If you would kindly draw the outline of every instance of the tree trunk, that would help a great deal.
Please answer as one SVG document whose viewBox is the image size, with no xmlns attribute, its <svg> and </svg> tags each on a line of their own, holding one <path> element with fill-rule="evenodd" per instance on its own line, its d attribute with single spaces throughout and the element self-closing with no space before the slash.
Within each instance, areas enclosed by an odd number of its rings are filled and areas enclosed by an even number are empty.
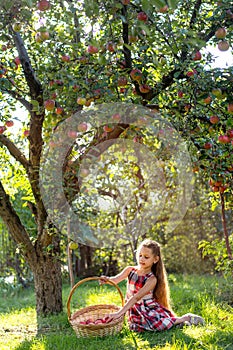
<svg viewBox="0 0 233 350">
<path fill-rule="evenodd" d="M 33 268 L 35 290 L 36 298 L 36 305 L 37 315 L 41 315 L 46 316 L 46 315 L 58 313 L 62 311 L 62 286 L 61 263 L 57 257 L 51 256 L 43 255 L 38 261 L 37 265 Z"/>
</svg>

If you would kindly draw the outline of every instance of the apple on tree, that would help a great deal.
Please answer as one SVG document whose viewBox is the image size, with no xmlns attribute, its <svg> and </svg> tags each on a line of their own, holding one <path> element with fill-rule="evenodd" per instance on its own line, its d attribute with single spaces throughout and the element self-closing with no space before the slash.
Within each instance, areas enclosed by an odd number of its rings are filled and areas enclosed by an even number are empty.
<svg viewBox="0 0 233 350">
<path fill-rule="evenodd" d="M 230 138 L 226 135 L 220 135 L 218 138 L 219 143 L 221 143 L 225 144 L 230 142 Z"/>
<path fill-rule="evenodd" d="M 86 132 L 88 128 L 88 126 L 86 122 L 83 122 L 79 124 L 77 128 L 79 132 Z"/>
<path fill-rule="evenodd" d="M 115 44 L 112 42 L 108 42 L 106 45 L 106 49 L 110 52 L 115 52 L 116 48 Z"/>
<path fill-rule="evenodd" d="M 145 22 L 147 21 L 148 17 L 146 13 L 142 11 L 140 12 L 139 12 L 137 16 L 138 20 Z"/>
<path fill-rule="evenodd" d="M 50 2 L 47 0 L 40 0 L 37 4 L 37 6 L 38 10 L 43 11 L 45 11 L 49 9 L 50 7 Z"/>
<path fill-rule="evenodd" d="M 218 42 L 218 46 L 217 44 L 219 50 L 223 52 L 227 51 L 228 50 L 230 46 L 228 42 L 229 41 L 223 40 L 222 40 Z"/>
<path fill-rule="evenodd" d="M 168 11 L 169 7 L 166 5 L 162 7 L 158 10 L 160 13 L 166 13 Z"/>
<path fill-rule="evenodd" d="M 131 76 L 132 80 L 137 81 L 138 81 L 138 82 L 142 80 L 143 76 L 142 72 L 138 69 L 133 69 L 130 73 L 130 78 Z"/>
<path fill-rule="evenodd" d="M 51 99 L 49 99 L 45 101 L 44 104 L 44 108 L 48 111 L 52 111 L 54 109 L 55 105 L 55 101 Z"/>
<path fill-rule="evenodd" d="M 87 52 L 90 54 L 94 54 L 98 53 L 99 50 L 98 47 L 97 47 L 93 45 L 89 45 L 87 49 Z"/>
<path fill-rule="evenodd" d="M 141 84 L 139 87 L 140 92 L 143 93 L 148 93 L 151 89 L 151 87 L 146 84 Z"/>
<path fill-rule="evenodd" d="M 109 131 L 110 133 L 113 129 L 114 128 L 109 125 L 104 125 L 103 130 L 108 133 Z"/>
<path fill-rule="evenodd" d="M 112 115 L 112 120 L 116 121 L 120 121 L 121 117 L 119 113 L 116 113 Z"/>
<path fill-rule="evenodd" d="M 28 137 L 30 133 L 30 131 L 28 130 L 24 130 L 23 135 L 26 137 Z"/>
<path fill-rule="evenodd" d="M 227 108 L 229 113 L 233 113 L 233 102 L 231 102 L 229 103 Z"/>
<path fill-rule="evenodd" d="M 202 56 L 200 52 L 201 51 L 197 51 L 197 53 L 196 51 L 193 57 L 193 60 L 196 61 L 201 60 Z"/>
<path fill-rule="evenodd" d="M 86 98 L 84 97 L 78 97 L 77 100 L 77 104 L 81 105 L 85 105 L 86 103 Z"/>
<path fill-rule="evenodd" d="M 62 55 L 61 60 L 64 62 L 69 62 L 70 60 L 70 56 L 68 55 Z"/>
<path fill-rule="evenodd" d="M 123 87 L 127 85 L 128 81 L 126 77 L 124 76 L 120 76 L 118 79 L 117 84 L 119 87 L 123 86 Z"/>
<path fill-rule="evenodd" d="M 5 126 L 8 127 L 12 127 L 14 124 L 15 123 L 11 120 L 9 120 L 5 122 Z"/>
<path fill-rule="evenodd" d="M 222 27 L 221 27 L 217 29 L 215 33 L 216 38 L 220 39 L 224 39 L 226 37 L 227 33 L 226 29 Z"/>
<path fill-rule="evenodd" d="M 61 107 L 57 107 L 55 111 L 57 115 L 61 115 L 64 111 L 65 110 Z"/>
<path fill-rule="evenodd" d="M 3 134 L 6 129 L 6 127 L 2 125 L 1 127 L 0 125 L 0 134 Z"/>
<path fill-rule="evenodd" d="M 213 124 L 217 124 L 219 121 L 219 117 L 215 115 L 214 115 L 210 117 L 210 122 Z"/>
<path fill-rule="evenodd" d="M 77 136 L 77 132 L 74 130 L 69 130 L 68 133 L 68 137 L 76 139 Z"/>
</svg>

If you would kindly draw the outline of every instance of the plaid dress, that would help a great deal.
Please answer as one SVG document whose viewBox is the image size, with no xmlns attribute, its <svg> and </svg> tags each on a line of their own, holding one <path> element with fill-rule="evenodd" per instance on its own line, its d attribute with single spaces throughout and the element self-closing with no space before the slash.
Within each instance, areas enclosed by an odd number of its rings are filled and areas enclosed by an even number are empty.
<svg viewBox="0 0 233 350">
<path fill-rule="evenodd" d="M 135 304 L 128 312 L 128 320 L 130 329 L 137 332 L 148 331 L 159 331 L 166 330 L 170 329 L 173 325 L 176 319 L 175 315 L 169 310 L 164 307 L 155 300 L 153 296 L 153 292 L 151 291 Z M 127 300 L 137 293 L 139 289 L 143 287 L 149 277 L 150 277 L 154 274 L 151 272 L 145 275 L 141 276 L 137 275 L 137 269 L 133 268 L 128 276 L 128 281 L 126 298 Z"/>
</svg>

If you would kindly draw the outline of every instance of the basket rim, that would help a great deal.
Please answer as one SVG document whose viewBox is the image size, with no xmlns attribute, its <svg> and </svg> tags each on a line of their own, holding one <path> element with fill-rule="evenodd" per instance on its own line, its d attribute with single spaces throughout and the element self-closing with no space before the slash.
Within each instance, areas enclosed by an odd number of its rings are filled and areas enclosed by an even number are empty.
<svg viewBox="0 0 233 350">
<path fill-rule="evenodd" d="M 90 311 L 94 309 L 100 309 L 103 307 L 115 308 L 116 310 L 121 308 L 113 304 L 97 304 L 99 305 L 92 306 L 88 306 L 79 310 L 72 314 L 70 319 L 69 320 L 72 326 L 78 326 L 79 328 L 86 329 L 91 329 L 96 328 L 94 329 L 108 328 L 118 324 L 124 320 L 124 315 L 123 315 L 120 317 L 107 323 L 97 324 L 91 323 L 89 324 L 85 324 L 75 323 L 76 318 L 80 315 L 86 314 L 85 313 L 86 311 Z"/>
<path fill-rule="evenodd" d="M 67 311 L 69 322 L 71 319 L 71 313 L 70 306 L 71 300 L 75 290 L 82 284 L 88 281 L 99 280 L 101 279 L 101 277 L 95 276 L 93 277 L 89 277 L 81 280 L 73 286 L 69 294 L 67 302 Z M 121 290 L 118 285 L 114 282 L 110 280 L 105 283 L 108 284 L 109 284 L 115 287 L 117 290 L 121 298 L 121 301 L 123 307 L 124 305 L 124 298 Z M 76 311 L 76 312 L 81 311 L 87 308 L 94 307 L 95 309 L 96 305 L 89 305 L 91 306 L 87 306 Z M 97 305 L 107 306 L 110 304 L 98 304 Z M 113 306 L 119 307 L 118 306 L 113 304 Z M 105 326 L 108 324 L 104 324 Z M 112 322 L 108 323 L 111 324 L 111 323 Z"/>
</svg>

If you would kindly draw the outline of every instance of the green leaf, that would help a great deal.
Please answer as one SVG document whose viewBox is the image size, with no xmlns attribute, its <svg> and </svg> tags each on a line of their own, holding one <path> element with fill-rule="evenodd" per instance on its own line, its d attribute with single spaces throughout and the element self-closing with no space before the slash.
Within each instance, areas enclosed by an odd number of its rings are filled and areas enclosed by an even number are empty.
<svg viewBox="0 0 233 350">
<path fill-rule="evenodd" d="M 178 4 L 180 0 L 168 0 L 168 6 L 173 9 L 176 9 Z"/>
<path fill-rule="evenodd" d="M 152 4 L 158 8 L 159 10 L 162 6 L 163 8 L 166 4 L 165 0 L 152 0 L 151 3 Z"/>
</svg>

